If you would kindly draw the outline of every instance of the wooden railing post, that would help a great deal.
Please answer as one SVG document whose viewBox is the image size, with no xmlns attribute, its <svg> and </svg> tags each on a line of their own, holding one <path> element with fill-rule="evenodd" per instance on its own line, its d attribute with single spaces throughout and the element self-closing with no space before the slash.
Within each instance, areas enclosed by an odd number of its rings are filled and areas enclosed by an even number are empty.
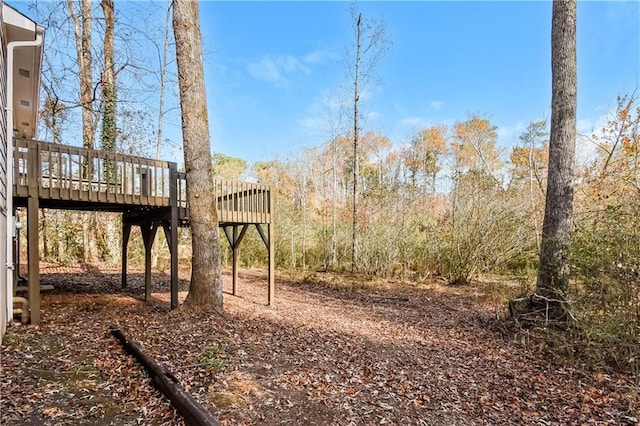
<svg viewBox="0 0 640 426">
<path fill-rule="evenodd" d="M 149 178 L 148 169 L 144 169 L 140 168 L 140 174 L 141 182 L 140 184 L 141 196 L 145 197 L 149 196 Z"/>
<path fill-rule="evenodd" d="M 40 183 L 40 179 L 39 179 L 41 167 L 39 151 L 40 151 L 38 142 L 33 141 L 28 142 L 27 163 L 26 165 L 27 169 L 27 175 L 28 195 L 37 197 L 39 193 Z"/>
</svg>

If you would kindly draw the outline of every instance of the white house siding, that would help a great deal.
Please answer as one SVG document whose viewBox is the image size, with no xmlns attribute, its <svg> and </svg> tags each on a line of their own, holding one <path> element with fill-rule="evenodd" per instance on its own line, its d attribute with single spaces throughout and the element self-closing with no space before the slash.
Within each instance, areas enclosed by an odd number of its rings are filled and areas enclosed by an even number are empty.
<svg viewBox="0 0 640 426">
<path fill-rule="evenodd" d="M 6 132 L 6 116 L 5 112 L 6 102 L 6 51 L 4 34 L 2 22 L 2 6 L 3 2 L 0 0 L 0 343 L 6 330 L 7 322 L 7 269 L 7 249 L 6 245 L 7 235 L 7 220 L 8 212 L 6 211 L 7 203 L 6 168 L 7 147 Z"/>
</svg>

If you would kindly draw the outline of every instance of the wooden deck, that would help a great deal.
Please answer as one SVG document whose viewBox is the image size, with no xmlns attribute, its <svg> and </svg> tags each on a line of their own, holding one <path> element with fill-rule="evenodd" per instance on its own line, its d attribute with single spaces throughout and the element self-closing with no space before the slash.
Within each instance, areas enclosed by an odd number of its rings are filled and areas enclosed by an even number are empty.
<svg viewBox="0 0 640 426">
<path fill-rule="evenodd" d="M 177 171 L 176 163 L 82 148 L 39 141 L 14 139 L 14 174 L 13 195 L 19 206 L 26 206 L 28 197 L 37 197 L 40 201 L 40 207 L 47 208 L 112 211 L 120 212 L 131 211 L 139 207 L 146 212 L 153 208 L 170 207 L 175 204 L 179 210 L 179 219 L 187 219 L 186 188 L 185 174 Z M 269 187 L 255 183 L 225 180 L 214 180 L 214 189 L 218 207 L 218 219 L 221 224 L 271 224 L 271 196 Z M 175 188 L 175 195 L 172 201 L 172 192 Z"/>
<path fill-rule="evenodd" d="M 119 212 L 123 219 L 123 287 L 126 286 L 126 270 L 127 248 L 132 226 L 141 226 L 146 254 L 146 297 L 150 297 L 150 253 L 157 229 L 164 228 L 171 254 L 171 307 L 177 307 L 177 227 L 188 226 L 187 184 L 185 174 L 178 171 L 176 163 L 32 140 L 14 139 L 14 165 L 13 194 L 15 207 L 27 207 L 28 258 L 29 268 L 29 296 L 33 322 L 39 322 L 38 209 L 43 208 Z M 249 226 L 254 224 L 268 249 L 269 269 L 268 304 L 273 302 L 273 269 L 272 202 L 270 188 L 256 183 L 222 180 L 214 180 L 214 187 L 219 223 L 233 251 L 233 293 L 236 294 L 238 248 Z M 267 225 L 266 234 L 261 225 Z"/>
<path fill-rule="evenodd" d="M 89 208 L 120 211 L 133 206 L 162 207 L 170 206 L 170 184 L 177 179 L 177 165 L 173 163 L 70 146 L 15 139 L 14 144 L 14 197 L 19 199 L 37 195 L 43 208 L 51 204 L 55 207 L 84 209 Z"/>
</svg>

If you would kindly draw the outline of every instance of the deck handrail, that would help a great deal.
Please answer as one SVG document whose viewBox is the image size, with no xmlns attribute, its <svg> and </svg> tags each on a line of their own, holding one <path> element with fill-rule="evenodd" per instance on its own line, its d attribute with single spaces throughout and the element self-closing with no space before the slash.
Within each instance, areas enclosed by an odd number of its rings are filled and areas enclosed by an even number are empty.
<svg viewBox="0 0 640 426">
<path fill-rule="evenodd" d="M 271 223 L 271 192 L 268 186 L 257 183 L 233 180 L 219 179 L 213 179 L 213 185 L 219 222 L 228 223 Z M 182 172 L 178 172 L 178 203 L 179 207 L 187 207 L 186 182 L 186 173 Z"/>
<path fill-rule="evenodd" d="M 245 223 L 271 223 L 271 192 L 268 186 L 256 183 L 232 180 L 214 179 L 214 191 L 220 222 Z"/>
<path fill-rule="evenodd" d="M 14 194 L 18 196 L 36 195 L 42 198 L 76 201 L 115 203 L 154 206 L 168 206 L 170 193 L 170 172 L 178 167 L 175 163 L 123 154 L 33 140 L 14 139 Z"/>
<path fill-rule="evenodd" d="M 187 209 L 186 182 L 186 173 L 177 171 L 177 163 L 79 147 L 33 140 L 14 139 L 14 196 L 22 197 L 35 196 L 41 198 L 68 201 L 108 203 L 160 207 L 175 205 L 182 209 Z M 258 183 L 230 180 L 214 179 L 214 189 L 219 221 L 226 223 L 271 223 L 271 193 L 269 187 Z M 176 192 L 172 193 L 173 184 Z"/>
</svg>

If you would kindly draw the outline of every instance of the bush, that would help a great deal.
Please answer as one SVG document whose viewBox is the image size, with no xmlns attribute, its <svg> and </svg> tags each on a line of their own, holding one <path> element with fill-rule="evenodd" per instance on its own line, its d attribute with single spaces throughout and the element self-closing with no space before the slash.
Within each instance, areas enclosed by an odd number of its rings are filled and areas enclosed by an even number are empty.
<svg viewBox="0 0 640 426">
<path fill-rule="evenodd" d="M 534 237 L 526 226 L 530 212 L 522 205 L 522 199 L 504 189 L 491 177 L 481 172 L 467 172 L 460 177 L 456 185 L 453 205 L 448 215 L 442 220 L 433 234 L 437 242 L 434 248 L 442 273 L 452 285 L 466 284 L 481 272 L 487 272 L 523 256 L 535 249 Z"/>
<path fill-rule="evenodd" d="M 572 257 L 572 262 L 576 281 L 571 295 L 574 300 L 574 309 L 578 324 L 588 342 L 606 358 L 615 362 L 618 366 L 640 372 L 640 293 L 640 218 L 637 213 L 639 205 L 627 204 L 625 205 L 610 205 L 601 212 L 583 218 L 574 234 Z"/>
</svg>

